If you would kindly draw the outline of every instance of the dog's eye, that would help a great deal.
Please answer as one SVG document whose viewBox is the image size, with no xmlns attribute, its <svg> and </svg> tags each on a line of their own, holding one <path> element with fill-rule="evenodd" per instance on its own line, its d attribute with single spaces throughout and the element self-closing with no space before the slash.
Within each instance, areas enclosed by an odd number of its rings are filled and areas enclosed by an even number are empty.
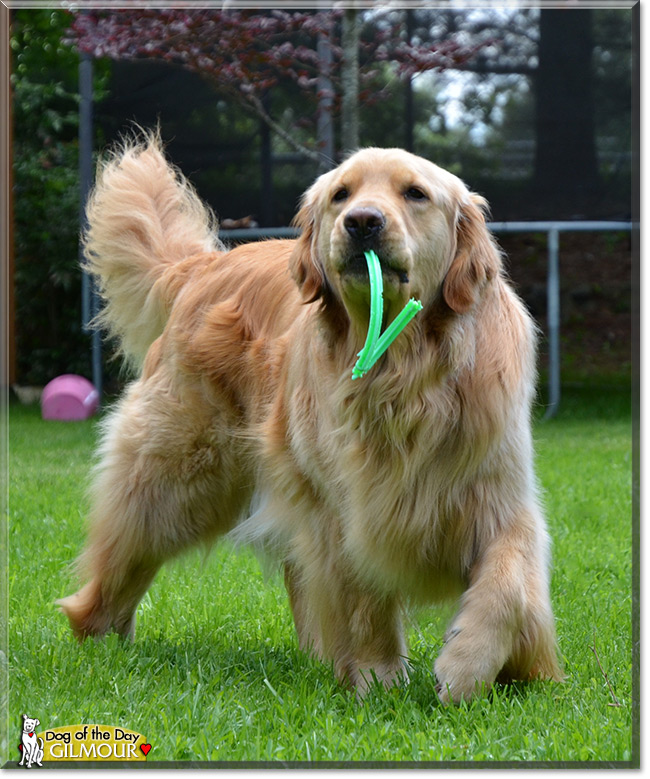
<svg viewBox="0 0 650 779">
<path fill-rule="evenodd" d="M 411 187 L 405 191 L 405 198 L 412 200 L 424 200 L 428 199 L 426 193 L 421 189 L 417 187 Z"/>
<path fill-rule="evenodd" d="M 336 191 L 333 196 L 332 200 L 335 202 L 339 202 L 343 201 L 347 199 L 349 195 L 347 188 L 342 187 Z"/>
</svg>

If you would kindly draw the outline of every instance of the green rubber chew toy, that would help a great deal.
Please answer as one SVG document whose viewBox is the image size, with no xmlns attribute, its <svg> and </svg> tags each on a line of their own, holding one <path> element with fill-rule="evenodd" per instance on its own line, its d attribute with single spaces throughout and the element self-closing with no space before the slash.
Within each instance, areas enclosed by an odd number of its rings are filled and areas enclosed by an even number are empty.
<svg viewBox="0 0 650 779">
<path fill-rule="evenodd" d="M 367 337 L 364 346 L 358 354 L 358 359 L 352 371 L 352 380 L 358 379 L 366 374 L 415 316 L 423 307 L 421 302 L 411 298 L 402 310 L 380 336 L 381 323 L 383 315 L 383 282 L 379 259 L 374 251 L 368 251 L 364 253 L 368 266 L 371 294 L 370 317 Z"/>
</svg>

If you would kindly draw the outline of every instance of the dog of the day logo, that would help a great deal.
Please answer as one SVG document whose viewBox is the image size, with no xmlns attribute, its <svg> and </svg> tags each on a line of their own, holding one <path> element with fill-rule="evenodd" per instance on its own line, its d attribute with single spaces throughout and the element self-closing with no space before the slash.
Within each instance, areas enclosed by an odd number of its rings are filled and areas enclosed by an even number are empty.
<svg viewBox="0 0 650 779">
<path fill-rule="evenodd" d="M 23 724 L 20 744 L 19 749 L 21 752 L 21 760 L 18 765 L 31 768 L 32 764 L 42 766 L 42 761 L 44 752 L 43 745 L 43 739 L 34 732 L 40 721 L 36 718 L 31 718 L 23 714 Z"/>
<path fill-rule="evenodd" d="M 84 724 L 59 727 L 32 734 L 28 742 L 28 747 L 34 742 L 35 746 L 32 759 L 26 753 L 24 731 L 21 745 L 22 759 L 19 765 L 42 765 L 42 762 L 71 761 L 91 762 L 96 761 L 145 761 L 152 748 L 143 735 L 127 729 L 115 726 L 95 724 Z M 30 720 L 37 723 L 39 720 Z M 40 757 L 40 761 L 35 758 Z"/>
</svg>

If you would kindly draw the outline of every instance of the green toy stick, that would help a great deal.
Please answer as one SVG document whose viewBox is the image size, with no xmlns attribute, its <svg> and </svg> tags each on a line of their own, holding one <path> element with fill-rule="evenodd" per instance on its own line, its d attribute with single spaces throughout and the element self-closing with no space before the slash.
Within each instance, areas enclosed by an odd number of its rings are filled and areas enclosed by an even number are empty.
<svg viewBox="0 0 650 779">
<path fill-rule="evenodd" d="M 381 322 L 383 314 L 383 280 L 378 257 L 374 251 L 368 251 L 364 253 L 368 266 L 371 294 L 370 315 L 368 332 L 364 346 L 358 354 L 358 359 L 353 369 L 352 378 L 354 380 L 366 374 L 408 324 L 423 307 L 421 302 L 411 298 L 402 310 L 384 332 L 380 335 Z"/>
</svg>

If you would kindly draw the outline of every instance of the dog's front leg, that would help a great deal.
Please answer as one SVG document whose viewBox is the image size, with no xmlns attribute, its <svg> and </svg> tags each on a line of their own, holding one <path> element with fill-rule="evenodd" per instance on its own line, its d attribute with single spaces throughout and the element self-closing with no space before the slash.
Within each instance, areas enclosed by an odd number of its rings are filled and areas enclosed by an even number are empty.
<svg viewBox="0 0 650 779">
<path fill-rule="evenodd" d="M 445 645 L 435 663 L 438 696 L 445 703 L 459 701 L 488 690 L 502 670 L 511 678 L 527 679 L 536 676 L 559 679 L 561 675 L 556 659 L 555 638 L 547 581 L 545 546 L 534 511 L 524 511 L 486 547 L 477 560 L 470 574 L 470 585 L 463 597 L 460 610 L 445 635 Z"/>
<path fill-rule="evenodd" d="M 348 604 L 349 609 L 348 620 L 350 635 L 350 653 L 346 660 L 338 669 L 340 677 L 349 680 L 353 685 L 358 695 L 362 698 L 374 683 L 378 682 L 387 688 L 408 680 L 407 649 L 403 631 L 399 602 L 395 598 L 388 596 L 383 597 L 373 593 L 358 591 L 353 593 Z"/>
<path fill-rule="evenodd" d="M 345 578 L 342 573 L 329 568 L 326 576 L 321 577 L 312 569 L 308 575 L 294 564 L 285 564 L 285 579 L 300 645 L 303 650 L 311 652 L 324 661 L 332 660 L 337 678 L 345 685 L 353 687 L 359 696 L 363 697 L 374 683 L 378 682 L 388 687 L 407 679 L 406 646 L 402 628 L 399 604 L 395 598 L 365 591 Z"/>
</svg>

